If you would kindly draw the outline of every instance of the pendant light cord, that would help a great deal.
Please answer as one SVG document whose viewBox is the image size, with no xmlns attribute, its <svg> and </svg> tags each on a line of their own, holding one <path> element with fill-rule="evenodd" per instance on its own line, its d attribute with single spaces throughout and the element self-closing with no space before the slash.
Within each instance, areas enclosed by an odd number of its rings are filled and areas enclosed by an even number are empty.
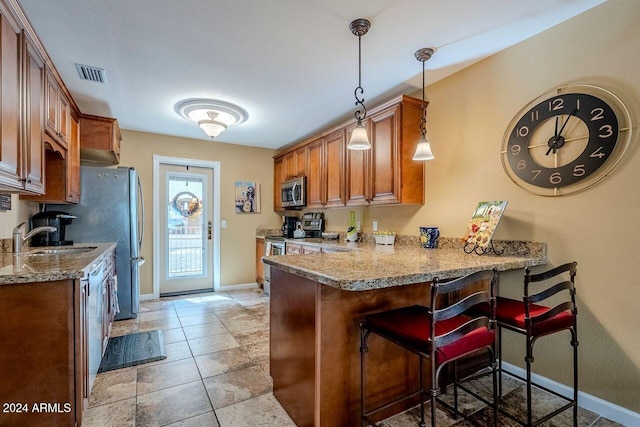
<svg viewBox="0 0 640 427">
<path fill-rule="evenodd" d="M 358 36 L 358 48 L 359 54 L 358 65 L 359 73 L 358 82 L 358 87 L 354 91 L 354 96 L 356 100 L 355 105 L 361 107 L 363 111 L 360 111 L 360 107 L 355 113 L 355 117 L 359 122 L 363 120 L 366 116 L 367 111 L 364 103 L 365 99 L 357 97 L 359 91 L 361 96 L 364 92 L 364 91 L 361 85 L 361 36 Z"/>
<path fill-rule="evenodd" d="M 421 106 L 422 112 L 422 116 L 419 127 L 421 132 L 421 136 L 426 139 L 426 119 L 425 96 L 425 61 L 422 61 L 422 102 Z"/>
</svg>

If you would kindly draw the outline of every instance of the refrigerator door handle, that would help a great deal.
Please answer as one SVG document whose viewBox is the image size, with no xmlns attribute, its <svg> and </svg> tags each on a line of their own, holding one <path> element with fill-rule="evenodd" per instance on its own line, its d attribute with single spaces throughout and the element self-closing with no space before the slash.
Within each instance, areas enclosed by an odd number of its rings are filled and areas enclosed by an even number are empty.
<svg viewBox="0 0 640 427">
<path fill-rule="evenodd" d="M 143 188 L 142 190 L 141 180 L 139 175 L 137 175 L 137 184 L 139 193 L 140 201 L 140 228 L 138 246 L 138 250 L 141 251 L 142 244 L 144 233 L 144 220 L 145 216 L 144 201 Z"/>
</svg>

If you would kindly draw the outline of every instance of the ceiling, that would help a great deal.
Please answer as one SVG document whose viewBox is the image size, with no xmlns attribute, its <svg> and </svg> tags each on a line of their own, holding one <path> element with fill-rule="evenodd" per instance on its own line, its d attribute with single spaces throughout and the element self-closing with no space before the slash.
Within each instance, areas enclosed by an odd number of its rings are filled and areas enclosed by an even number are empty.
<svg viewBox="0 0 640 427">
<path fill-rule="evenodd" d="M 83 113 L 115 117 L 124 129 L 198 139 L 208 139 L 197 125 L 182 118 L 174 110 L 176 103 L 187 98 L 212 98 L 234 103 L 248 111 L 248 120 L 223 132 L 216 141 L 260 147 L 277 148 L 302 140 L 327 127 L 352 117 L 355 110 L 354 90 L 358 83 L 358 40 L 347 27 L 352 20 L 365 17 L 371 21 L 371 29 L 362 39 L 362 83 L 366 105 L 370 106 L 402 93 L 413 93 L 421 87 L 421 65 L 414 57 L 414 51 L 424 47 L 434 47 L 437 51 L 426 64 L 428 85 L 604 2 L 606 0 L 547 0 L 525 1 L 501 0 L 236 0 L 230 1 L 214 0 L 19 0 L 74 99 Z M 75 63 L 104 68 L 108 84 L 80 80 Z"/>
</svg>

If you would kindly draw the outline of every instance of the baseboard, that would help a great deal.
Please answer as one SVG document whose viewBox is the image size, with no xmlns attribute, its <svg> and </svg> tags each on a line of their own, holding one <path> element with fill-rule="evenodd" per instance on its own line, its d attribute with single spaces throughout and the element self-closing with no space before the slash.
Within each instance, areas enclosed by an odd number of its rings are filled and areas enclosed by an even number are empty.
<svg viewBox="0 0 640 427">
<path fill-rule="evenodd" d="M 579 391 L 579 406 L 625 426 L 640 426 L 640 414 L 581 391 Z M 544 377 L 538 374 L 532 373 L 532 381 L 556 392 L 564 396 L 571 396 L 573 392 L 572 388 Z M 522 377 L 526 377 L 526 370 L 506 362 L 503 362 L 504 369 Z"/>
<path fill-rule="evenodd" d="M 239 284 L 233 285 L 221 286 L 220 288 L 220 292 L 236 290 L 259 288 L 259 285 L 255 282 L 251 283 Z"/>
<path fill-rule="evenodd" d="M 219 292 L 248 289 L 259 288 L 259 285 L 255 282 L 251 283 L 232 285 L 222 286 Z M 155 299 L 153 294 L 140 294 L 140 301 L 147 301 Z"/>
</svg>

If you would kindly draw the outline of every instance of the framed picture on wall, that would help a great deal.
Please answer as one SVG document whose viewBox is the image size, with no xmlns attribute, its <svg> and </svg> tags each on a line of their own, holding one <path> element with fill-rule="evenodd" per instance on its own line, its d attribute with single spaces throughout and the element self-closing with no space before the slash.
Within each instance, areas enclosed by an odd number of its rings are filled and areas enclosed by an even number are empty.
<svg viewBox="0 0 640 427">
<path fill-rule="evenodd" d="M 258 182 L 240 181 L 235 181 L 235 206 L 236 213 L 242 214 L 243 213 L 260 213 L 260 185 Z"/>
<path fill-rule="evenodd" d="M 11 210 L 11 194 L 0 194 L 0 210 Z"/>
</svg>

